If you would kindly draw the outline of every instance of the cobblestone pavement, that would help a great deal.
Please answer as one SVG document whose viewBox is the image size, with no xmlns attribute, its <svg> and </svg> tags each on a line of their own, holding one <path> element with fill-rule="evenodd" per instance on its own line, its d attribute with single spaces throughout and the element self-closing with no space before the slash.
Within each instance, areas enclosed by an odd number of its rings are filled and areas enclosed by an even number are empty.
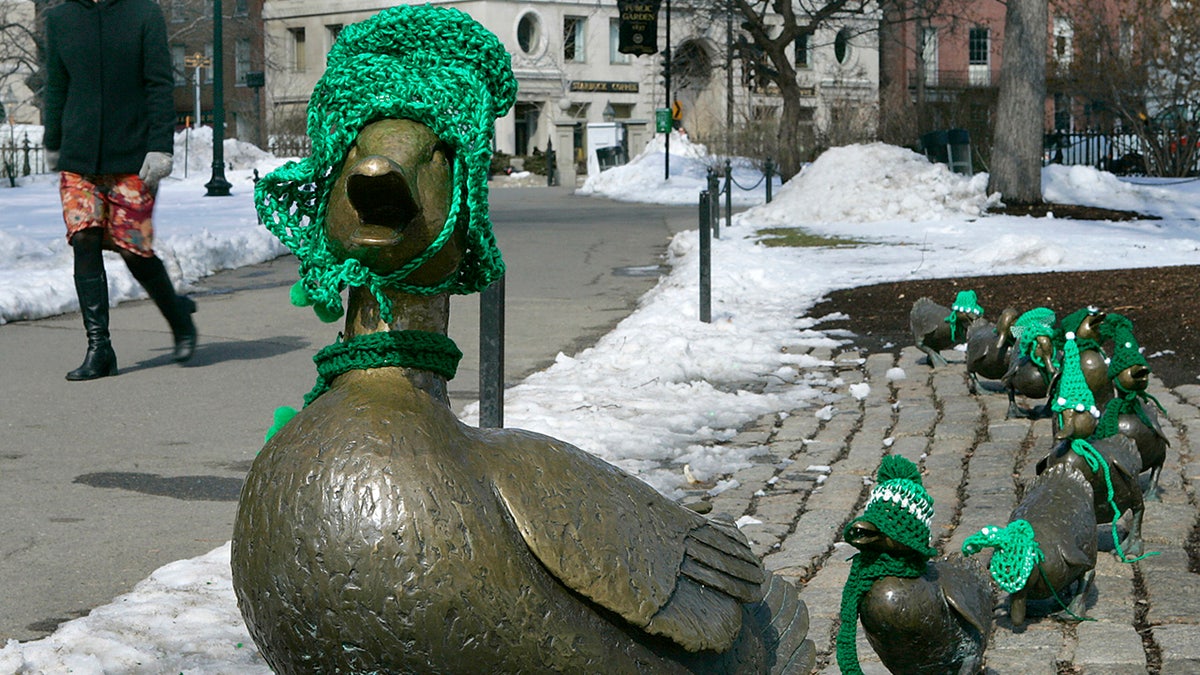
<svg viewBox="0 0 1200 675">
<path fill-rule="evenodd" d="M 733 444 L 762 448 L 758 463 L 735 474 L 737 486 L 712 497 L 713 512 L 746 517 L 742 528 L 769 569 L 795 582 L 810 611 L 810 636 L 818 646 L 818 674 L 837 673 L 834 645 L 842 590 L 855 549 L 841 541 L 842 526 L 860 513 L 882 455 L 901 454 L 922 466 L 925 486 L 935 501 L 934 538 L 942 554 L 960 551 L 963 539 L 987 525 L 1005 525 L 1020 486 L 1032 479 L 1034 463 L 1052 446 L 1050 421 L 1006 420 L 1007 398 L 1000 393 L 967 394 L 961 354 L 947 354 L 951 365 L 934 370 L 917 360 L 922 354 L 910 347 L 898 355 L 815 350 L 827 367 L 831 391 L 845 394 L 852 384 L 868 384 L 833 403 L 832 415 L 815 415 L 813 409 L 766 416 L 731 440 Z M 1200 672 L 1200 577 L 1185 548 L 1196 528 L 1200 464 L 1192 461 L 1190 433 L 1200 439 L 1200 384 L 1168 389 L 1154 379 L 1150 390 L 1168 411 L 1162 424 L 1172 443 L 1160 482 L 1161 500 L 1147 503 L 1143 532 L 1147 550 L 1159 553 L 1132 564 L 1121 563 L 1114 557 L 1107 525 L 1098 529 L 1101 550 L 1084 622 L 1053 614 L 1046 603 L 1032 604 L 1026 624 L 1016 631 L 1008 619 L 1006 594 L 997 590 L 996 622 L 985 657 L 989 675 L 1107 675 L 1145 673 L 1175 675 Z M 859 653 L 865 673 L 887 673 L 859 629 Z"/>
</svg>

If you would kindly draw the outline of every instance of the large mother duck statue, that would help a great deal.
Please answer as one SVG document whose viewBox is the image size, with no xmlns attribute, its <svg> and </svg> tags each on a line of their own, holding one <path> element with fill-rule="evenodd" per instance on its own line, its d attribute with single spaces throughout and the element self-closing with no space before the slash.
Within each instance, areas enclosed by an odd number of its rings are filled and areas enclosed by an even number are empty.
<svg viewBox="0 0 1200 675">
<path fill-rule="evenodd" d="M 232 572 L 240 610 L 262 655 L 277 673 L 809 673 L 815 662 L 806 609 L 791 584 L 766 572 L 737 528 L 679 505 L 626 473 L 565 442 L 525 431 L 475 428 L 462 424 L 449 409 L 445 386 L 461 355 L 446 336 L 449 294 L 481 291 L 504 272 L 487 213 L 487 179 L 494 120 L 507 112 L 517 96 L 509 56 L 497 38 L 459 10 L 401 5 L 345 29 L 328 56 L 328 68 L 313 93 L 308 114 L 313 156 L 284 166 L 260 181 L 255 192 L 260 218 L 298 256 L 301 280 L 292 291 L 293 303 L 311 305 L 325 321 L 346 315 L 344 334 L 316 355 L 318 381 L 299 413 L 280 415 L 244 484 L 233 536 Z M 349 288 L 345 312 L 340 293 Z"/>
</svg>

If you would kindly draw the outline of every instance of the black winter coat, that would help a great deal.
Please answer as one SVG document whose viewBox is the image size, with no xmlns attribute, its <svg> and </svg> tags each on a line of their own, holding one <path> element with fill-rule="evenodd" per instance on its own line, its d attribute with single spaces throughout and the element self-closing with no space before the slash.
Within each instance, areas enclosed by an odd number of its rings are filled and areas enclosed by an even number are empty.
<svg viewBox="0 0 1200 675">
<path fill-rule="evenodd" d="M 172 153 L 175 118 L 173 98 L 174 80 L 163 15 L 159 6 L 150 0 L 107 0 L 98 5 L 89 0 L 69 0 L 46 14 L 46 45 L 45 148 L 60 151 L 58 169 L 83 174 L 138 173 L 148 151 Z"/>
</svg>

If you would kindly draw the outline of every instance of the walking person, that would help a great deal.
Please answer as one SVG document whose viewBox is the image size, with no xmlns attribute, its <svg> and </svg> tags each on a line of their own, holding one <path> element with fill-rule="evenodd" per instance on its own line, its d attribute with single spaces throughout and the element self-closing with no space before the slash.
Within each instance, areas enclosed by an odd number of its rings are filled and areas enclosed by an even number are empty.
<svg viewBox="0 0 1200 675">
<path fill-rule="evenodd" d="M 109 336 L 109 299 L 102 250 L 115 250 L 164 315 L 174 335 L 174 361 L 187 361 L 195 351 L 197 332 L 191 316 L 196 304 L 189 298 L 177 294 L 162 262 L 154 253 L 152 215 L 159 181 L 171 174 L 175 117 L 172 93 L 174 80 L 161 7 L 151 0 L 69 0 L 49 11 L 46 20 L 45 146 L 50 169 L 60 171 L 60 192 L 68 240 L 74 251 L 74 279 L 89 345 L 82 364 L 65 376 L 69 380 L 88 380 L 117 374 L 117 361 Z"/>
</svg>

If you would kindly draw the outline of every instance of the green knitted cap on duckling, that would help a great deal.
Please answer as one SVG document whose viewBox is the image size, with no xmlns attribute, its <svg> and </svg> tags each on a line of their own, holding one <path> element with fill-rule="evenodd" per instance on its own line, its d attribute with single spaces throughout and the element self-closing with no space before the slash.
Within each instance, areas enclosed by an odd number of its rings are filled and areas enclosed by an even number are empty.
<svg viewBox="0 0 1200 675">
<path fill-rule="evenodd" d="M 1033 359 L 1044 368 L 1051 364 L 1041 364 L 1034 354 L 1037 338 L 1042 336 L 1053 337 L 1055 333 L 1055 327 L 1056 316 L 1052 309 L 1039 307 L 1024 312 L 1014 323 L 1010 330 L 1017 342 L 1020 354 Z"/>
<path fill-rule="evenodd" d="M 978 304 L 976 291 L 970 290 L 963 290 L 958 293 L 952 307 L 954 311 L 980 316 L 984 315 L 984 309 Z"/>
<path fill-rule="evenodd" d="M 1114 344 L 1112 356 L 1110 358 L 1107 373 L 1110 379 L 1115 379 L 1118 374 L 1130 367 L 1139 365 L 1148 367 L 1148 363 L 1141 352 L 1140 347 L 1131 329 L 1122 327 L 1112 333 L 1111 338 Z"/>
<path fill-rule="evenodd" d="M 1087 317 L 1092 316 L 1100 312 L 1100 308 L 1090 305 L 1073 312 L 1062 319 L 1059 323 L 1055 338 L 1056 345 L 1061 347 L 1066 339 L 1065 335 L 1069 333 L 1075 333 L 1077 342 L 1081 351 L 1088 349 L 1100 349 L 1100 343 L 1091 339 L 1083 340 L 1078 337 L 1079 328 Z M 1104 326 L 1107 321 L 1107 314 L 1105 320 L 1099 325 Z"/>
<path fill-rule="evenodd" d="M 854 519 L 843 530 L 847 533 L 856 522 L 866 521 L 876 526 L 881 533 L 927 557 L 936 555 L 936 550 L 930 546 L 931 533 L 930 526 L 934 512 L 932 499 L 923 486 L 918 468 L 910 460 L 898 455 L 884 456 L 877 474 L 877 481 L 871 491 L 862 516 Z"/>
<path fill-rule="evenodd" d="M 498 38 L 460 9 L 400 4 L 343 29 L 327 57 L 327 68 L 313 91 L 308 108 L 308 134 L 312 140 L 312 156 L 286 164 L 256 183 L 255 196 L 259 220 L 299 258 L 301 279 L 292 292 L 292 304 L 313 306 L 321 320 L 332 321 L 343 314 L 340 292 L 347 286 L 367 286 L 379 301 L 384 320 L 391 322 L 391 305 L 383 292 L 387 288 L 420 295 L 478 292 L 503 275 L 504 267 L 489 221 L 487 180 L 495 120 L 507 113 L 515 101 L 517 84 L 511 69 L 511 58 Z M 347 153 L 362 128 L 376 120 L 404 118 L 423 123 L 454 149 L 452 203 L 441 233 L 424 253 L 396 272 L 380 276 L 355 259 L 341 259 L 331 251 L 324 229 L 330 192 Z M 467 246 L 458 272 L 437 286 L 427 287 L 405 283 L 409 274 L 437 253 L 449 239 L 460 221 L 467 224 Z"/>
<path fill-rule="evenodd" d="M 1080 413 L 1087 412 L 1097 419 L 1101 416 L 1093 394 L 1087 383 L 1081 368 L 1079 350 L 1074 333 L 1067 333 L 1064 348 L 1062 369 L 1055 397 L 1052 403 L 1052 410 L 1058 413 L 1068 410 L 1073 410 Z"/>
<path fill-rule="evenodd" d="M 1027 520 L 1019 519 L 1002 528 L 995 526 L 987 526 L 964 540 L 962 550 L 963 556 L 971 556 L 988 547 L 995 549 L 989 564 L 989 570 L 993 579 L 1001 589 L 1009 593 L 1016 593 L 1024 587 L 1031 573 L 1044 556 L 1036 540 L 1033 526 Z"/>
</svg>

